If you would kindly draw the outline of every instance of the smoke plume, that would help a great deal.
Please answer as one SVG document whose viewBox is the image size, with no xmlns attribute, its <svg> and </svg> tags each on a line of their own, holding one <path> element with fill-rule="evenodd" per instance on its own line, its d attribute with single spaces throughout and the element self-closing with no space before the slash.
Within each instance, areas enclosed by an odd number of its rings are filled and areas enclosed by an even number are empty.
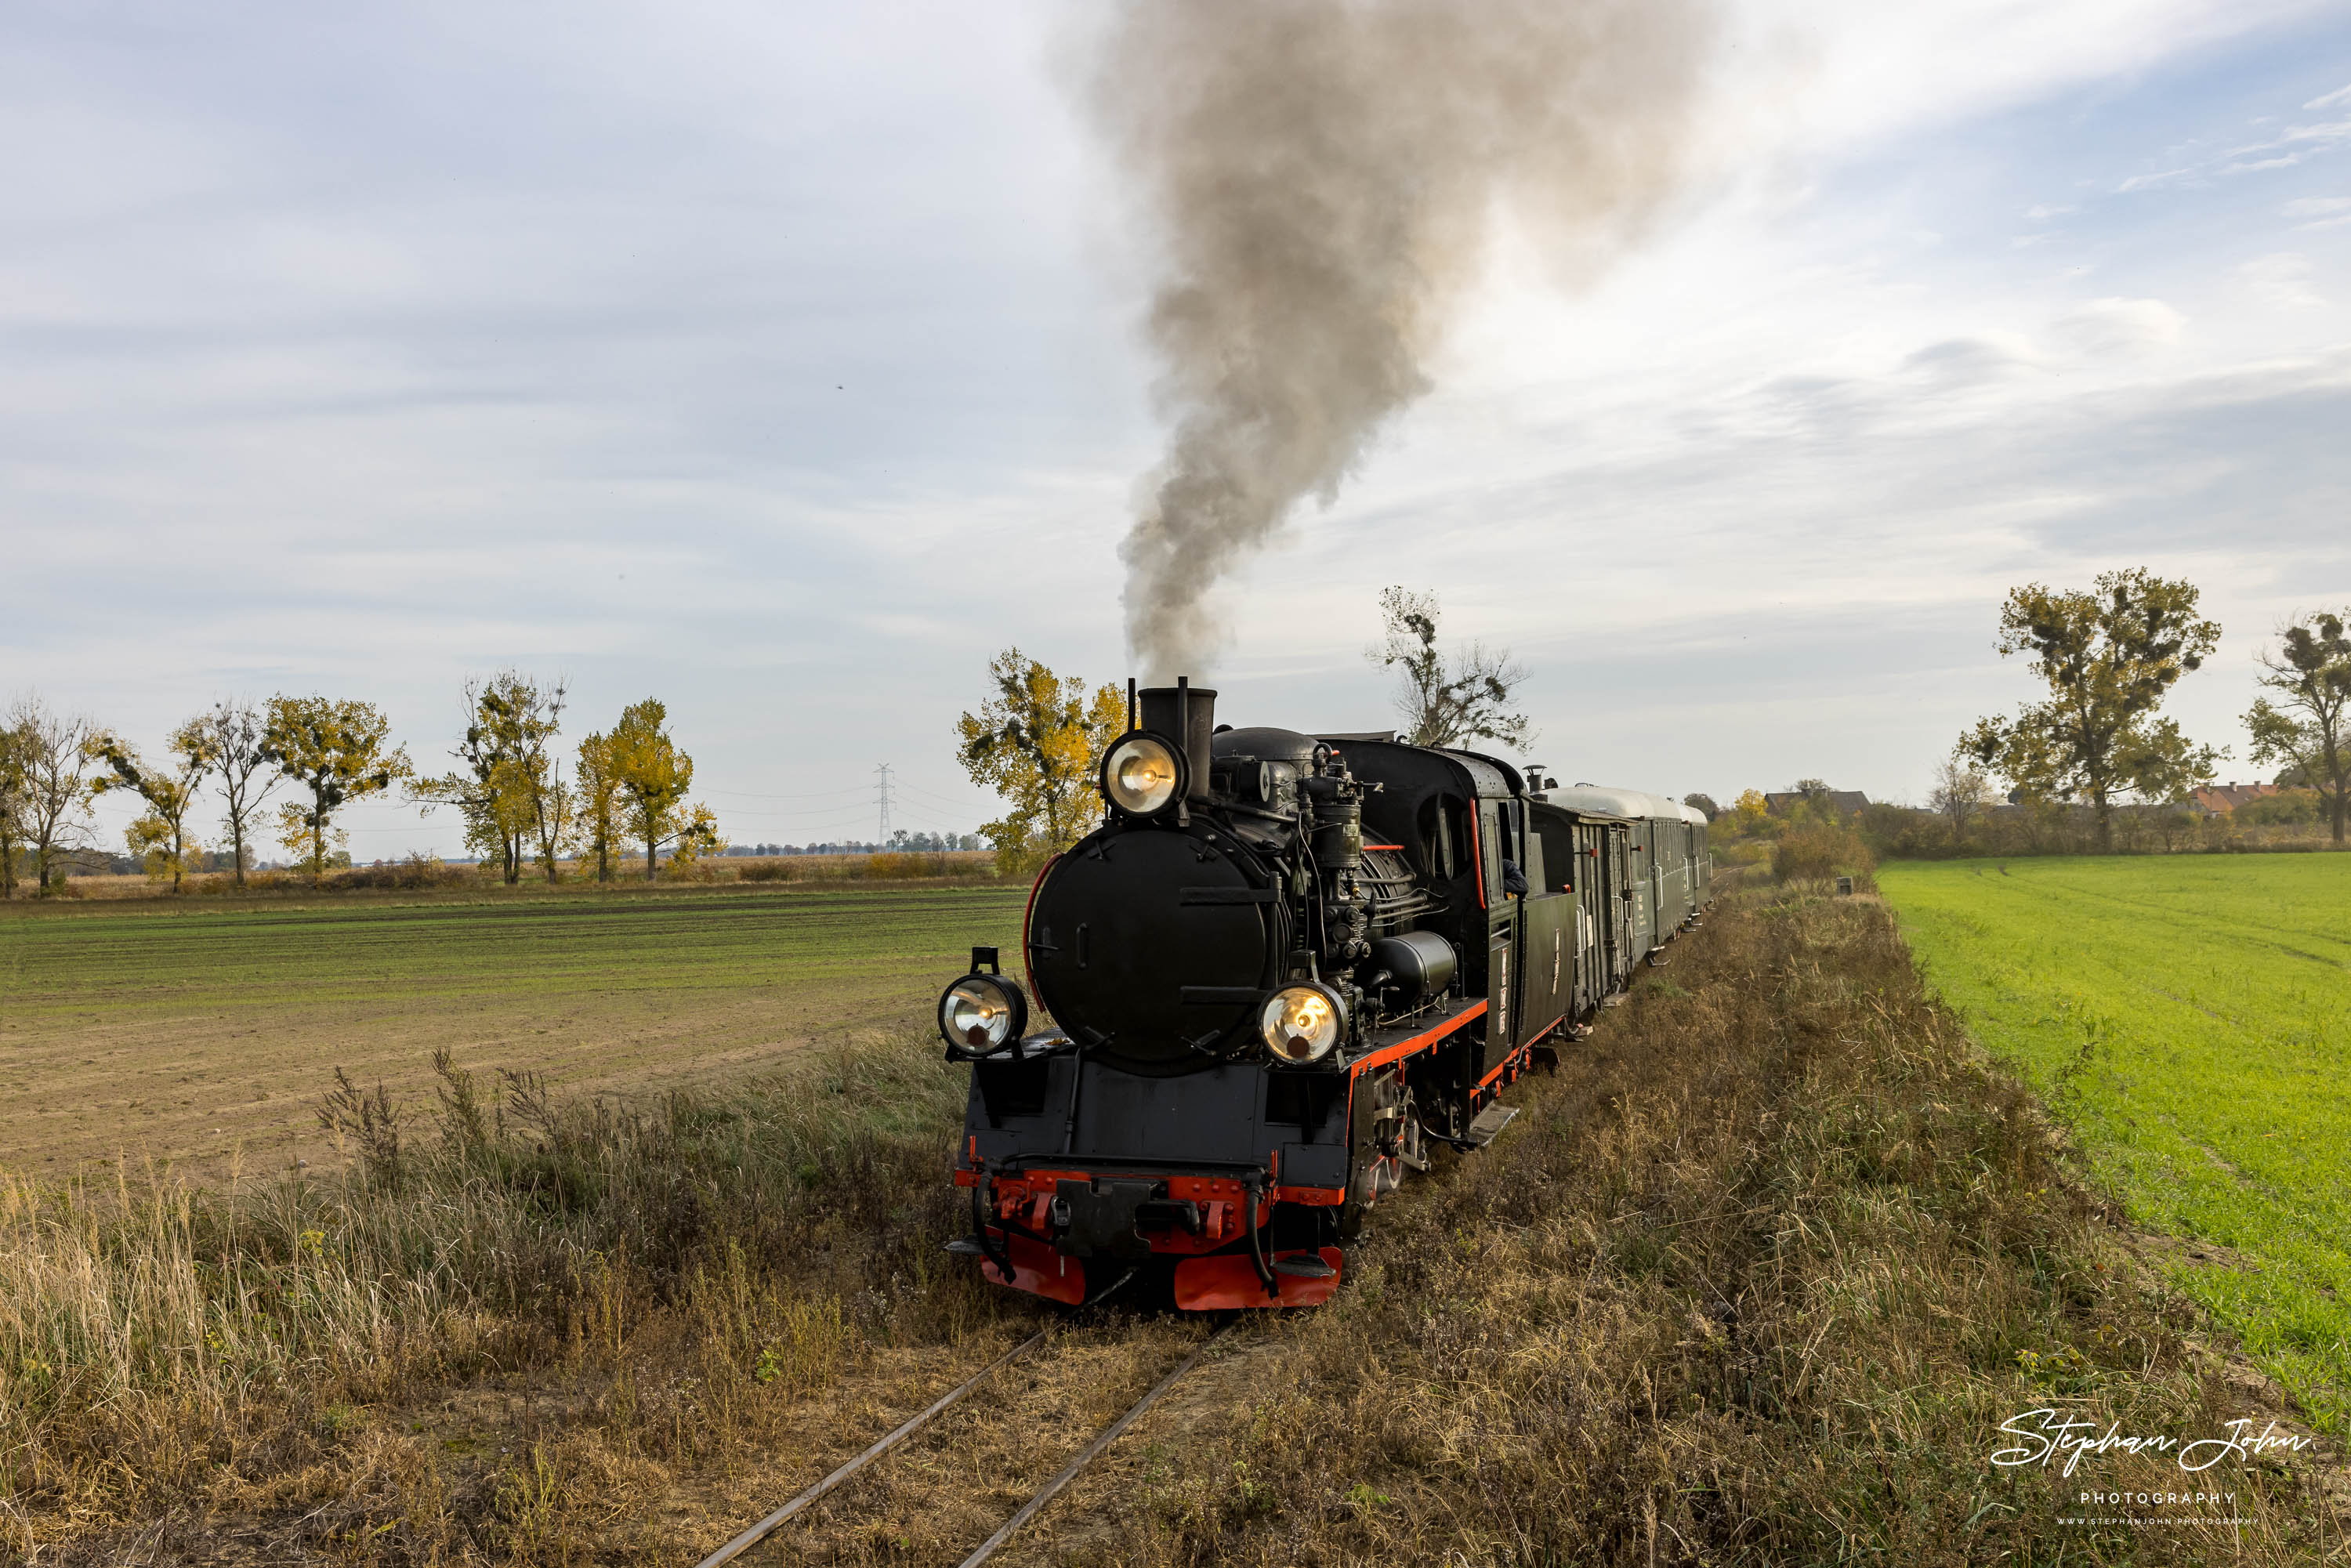
<svg viewBox="0 0 2351 1568">
<path fill-rule="evenodd" d="M 1327 505 L 1384 423 L 1430 388 L 1426 363 L 1484 262 L 1498 215 L 1504 208 L 1540 242 L 1569 283 L 1587 279 L 1622 251 L 1674 187 L 1709 34 L 1708 0 L 1122 0 L 1102 40 L 1091 105 L 1150 222 L 1160 268 L 1147 332 L 1164 368 L 1156 395 L 1172 434 L 1122 551 L 1129 574 L 1124 601 L 1130 644 L 1155 679 L 1201 670 L 1221 639 L 1210 591 L 1309 494 Z"/>
</svg>

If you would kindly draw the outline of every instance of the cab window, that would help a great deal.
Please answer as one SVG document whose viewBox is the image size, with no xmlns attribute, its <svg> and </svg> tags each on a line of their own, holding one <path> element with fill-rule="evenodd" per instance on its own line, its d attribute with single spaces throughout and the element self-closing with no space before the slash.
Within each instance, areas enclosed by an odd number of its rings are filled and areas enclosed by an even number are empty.
<svg viewBox="0 0 2351 1568">
<path fill-rule="evenodd" d="M 1418 822 L 1422 864 L 1434 875 L 1448 880 L 1466 873 L 1471 863 L 1468 813 L 1466 803 L 1452 795 L 1439 795 L 1425 802 L 1420 810 Z"/>
</svg>

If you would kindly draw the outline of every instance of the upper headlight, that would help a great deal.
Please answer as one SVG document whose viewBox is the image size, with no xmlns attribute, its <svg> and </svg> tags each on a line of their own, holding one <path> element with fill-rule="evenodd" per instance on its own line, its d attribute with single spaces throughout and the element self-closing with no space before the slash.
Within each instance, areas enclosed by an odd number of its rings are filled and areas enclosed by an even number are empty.
<svg viewBox="0 0 2351 1568">
<path fill-rule="evenodd" d="M 941 997 L 938 1012 L 940 1032 L 950 1045 L 983 1051 L 998 1049 L 1018 1037 L 1026 1020 L 1026 998 L 1016 984 L 1000 977 L 974 973 L 952 984 Z"/>
<path fill-rule="evenodd" d="M 1180 757 L 1169 743 L 1155 735 L 1138 732 L 1121 738 L 1104 756 L 1100 784 L 1107 800 L 1121 811 L 1136 816 L 1151 816 L 1165 809 L 1176 799 L 1184 782 Z"/>
<path fill-rule="evenodd" d="M 1345 1029 L 1344 1004 L 1335 991 L 1317 982 L 1297 982 L 1284 987 L 1267 1001 L 1260 1016 L 1261 1033 L 1270 1051 L 1287 1061 L 1304 1063 L 1320 1060 L 1336 1047 Z"/>
</svg>

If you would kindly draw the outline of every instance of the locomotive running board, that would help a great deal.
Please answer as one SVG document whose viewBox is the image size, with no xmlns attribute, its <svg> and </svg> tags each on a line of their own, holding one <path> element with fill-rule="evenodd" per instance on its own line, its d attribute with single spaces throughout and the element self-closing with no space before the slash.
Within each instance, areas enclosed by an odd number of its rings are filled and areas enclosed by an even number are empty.
<svg viewBox="0 0 2351 1568">
<path fill-rule="evenodd" d="M 1492 1141 L 1519 1113 L 1517 1108 L 1497 1103 L 1489 1105 L 1470 1123 L 1463 1141 L 1474 1147 L 1481 1147 Z"/>
</svg>

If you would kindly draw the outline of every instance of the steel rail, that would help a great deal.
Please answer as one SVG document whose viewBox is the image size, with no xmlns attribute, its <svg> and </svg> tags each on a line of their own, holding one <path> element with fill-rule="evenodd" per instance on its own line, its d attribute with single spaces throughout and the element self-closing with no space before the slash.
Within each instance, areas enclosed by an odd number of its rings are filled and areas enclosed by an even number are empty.
<svg viewBox="0 0 2351 1568">
<path fill-rule="evenodd" d="M 1237 1314 L 1216 1331 L 1172 1371 L 1167 1374 L 1040 1490 L 992 1536 L 961 1563 L 958 1568 L 979 1568 L 1000 1548 L 1190 1369 L 1240 1321 Z"/>
<path fill-rule="evenodd" d="M 717 1568 L 752 1548 L 800 1512 L 851 1479 L 968 1395 L 994 1372 L 1042 1343 L 1052 1331 L 1048 1327 L 1009 1351 L 855 1457 L 702 1560 L 697 1568 Z"/>
</svg>

